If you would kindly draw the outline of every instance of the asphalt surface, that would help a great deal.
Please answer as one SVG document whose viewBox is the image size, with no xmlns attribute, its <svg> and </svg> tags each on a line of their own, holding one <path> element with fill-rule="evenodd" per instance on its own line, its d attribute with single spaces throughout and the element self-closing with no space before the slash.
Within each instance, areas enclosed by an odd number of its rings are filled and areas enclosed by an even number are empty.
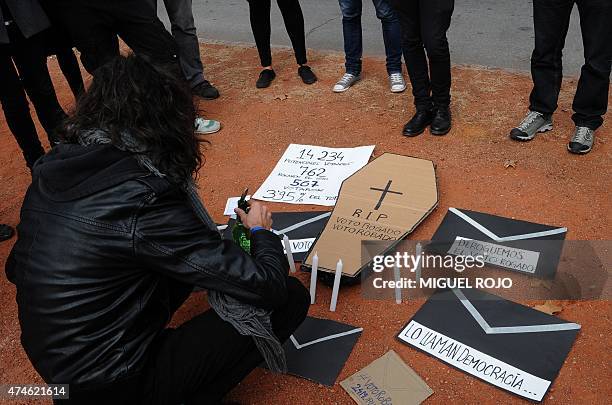
<svg viewBox="0 0 612 405">
<path fill-rule="evenodd" d="M 479 65 L 525 71 L 529 71 L 529 62 L 534 42 L 532 11 L 532 2 L 528 0 L 456 0 L 455 10 L 449 36 L 453 63 Z M 254 43 L 249 21 L 247 0 L 193 0 L 193 9 L 199 36 L 203 41 L 214 41 Z M 341 15 L 337 0 L 301 0 L 305 21 L 308 47 L 313 49 L 342 51 L 343 45 Z M 365 55 L 385 56 L 380 22 L 377 18 L 371 1 L 364 0 L 362 23 Z M 583 62 L 583 53 L 578 14 L 575 7 L 564 51 L 564 71 L 566 75 L 577 75 Z M 283 46 L 290 45 L 276 1 L 272 0 L 272 45 Z M 158 10 L 163 21 L 167 23 L 164 7 L 160 6 Z"/>
</svg>

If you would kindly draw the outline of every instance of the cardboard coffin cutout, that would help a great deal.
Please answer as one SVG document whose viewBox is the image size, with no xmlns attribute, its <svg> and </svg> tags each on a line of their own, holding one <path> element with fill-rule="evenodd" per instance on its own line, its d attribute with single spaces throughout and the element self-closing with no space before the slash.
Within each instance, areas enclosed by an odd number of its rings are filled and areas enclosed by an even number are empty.
<svg viewBox="0 0 612 405">
<path fill-rule="evenodd" d="M 331 211 L 308 211 L 304 212 L 280 212 L 272 213 L 273 227 L 272 231 L 278 235 L 281 239 L 285 234 L 289 237 L 294 260 L 300 263 L 305 257 L 307 252 L 323 229 L 331 214 Z M 227 228 L 223 232 L 224 239 L 232 239 L 231 230 L 235 220 L 230 218 Z"/>
<path fill-rule="evenodd" d="M 379 404 L 387 404 L 418 405 L 434 393 L 429 386 L 410 367 L 405 364 L 397 353 L 392 350 L 340 383 L 356 403 L 364 405 Z"/>
<path fill-rule="evenodd" d="M 431 213 L 438 203 L 437 181 L 433 162 L 426 160 L 389 153 L 385 153 L 368 164 L 343 182 L 337 202 L 323 231 L 311 248 L 304 262 L 305 267 L 311 268 L 314 252 L 318 254 L 320 271 L 333 273 L 340 258 L 343 263 L 343 275 L 354 279 L 369 263 L 362 263 L 361 242 L 365 240 L 377 240 L 389 242 L 383 251 L 391 248 L 415 229 L 418 224 Z"/>
<path fill-rule="evenodd" d="M 347 360 L 363 330 L 364 329 L 326 319 L 308 317 L 283 346 L 285 351 L 289 373 L 328 386 L 333 386 L 338 376 Z"/>
<path fill-rule="evenodd" d="M 475 289 L 439 290 L 430 297 L 398 335 L 400 340 L 463 371 L 519 396 L 536 401 L 541 401 L 559 372 L 580 329 L 580 325 L 563 320 L 536 310 Z"/>
<path fill-rule="evenodd" d="M 504 269 L 515 271 L 540 278 L 554 278 L 567 230 L 566 228 L 550 226 L 502 217 L 463 209 L 450 208 L 432 238 L 432 243 L 428 248 L 428 252 L 469 256 L 474 256 L 482 255 L 485 263 Z"/>
</svg>

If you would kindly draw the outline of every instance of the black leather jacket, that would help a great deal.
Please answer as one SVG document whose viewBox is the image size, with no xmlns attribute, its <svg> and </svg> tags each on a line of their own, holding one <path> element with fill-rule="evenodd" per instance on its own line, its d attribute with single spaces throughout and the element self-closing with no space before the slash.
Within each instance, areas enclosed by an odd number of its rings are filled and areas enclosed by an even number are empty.
<svg viewBox="0 0 612 405">
<path fill-rule="evenodd" d="M 6 264 L 7 278 L 16 285 L 22 345 L 37 371 L 47 383 L 70 383 L 83 388 L 109 383 L 138 374 L 145 362 L 150 344 L 170 320 L 173 310 L 172 303 L 175 285 L 190 285 L 220 291 L 253 305 L 272 309 L 283 304 L 287 299 L 286 284 L 288 265 L 279 237 L 268 231 L 258 231 L 252 237 L 252 256 L 246 255 L 234 242 L 222 240 L 218 232 L 208 229 L 195 215 L 186 196 L 180 189 L 142 169 L 130 154 L 108 146 L 59 145 L 37 163 L 34 170 L 33 184 L 29 187 L 22 208 L 17 241 Z"/>
</svg>

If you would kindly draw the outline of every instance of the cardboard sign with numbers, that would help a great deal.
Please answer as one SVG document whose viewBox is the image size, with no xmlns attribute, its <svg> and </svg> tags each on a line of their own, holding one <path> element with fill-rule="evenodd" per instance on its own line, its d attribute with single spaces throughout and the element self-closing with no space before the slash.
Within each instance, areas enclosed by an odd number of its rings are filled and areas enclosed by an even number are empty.
<svg viewBox="0 0 612 405">
<path fill-rule="evenodd" d="M 343 261 L 343 276 L 356 277 L 369 263 L 362 263 L 361 242 L 365 240 L 377 240 L 389 242 L 388 248 L 393 246 L 410 233 L 434 210 L 438 203 L 437 181 L 433 162 L 426 160 L 389 153 L 385 153 L 368 164 L 343 182 L 337 202 L 324 230 L 312 246 L 304 262 L 305 267 L 311 267 L 314 253 L 318 253 L 319 263 L 319 271 L 333 272 L 339 259 Z"/>
<path fill-rule="evenodd" d="M 309 145 L 290 144 L 271 173 L 254 195 L 254 199 L 271 202 L 279 202 L 291 204 L 311 204 L 327 206 L 331 206 L 335 204 L 342 181 L 366 165 L 374 149 L 374 145 L 349 148 L 333 148 Z"/>
</svg>

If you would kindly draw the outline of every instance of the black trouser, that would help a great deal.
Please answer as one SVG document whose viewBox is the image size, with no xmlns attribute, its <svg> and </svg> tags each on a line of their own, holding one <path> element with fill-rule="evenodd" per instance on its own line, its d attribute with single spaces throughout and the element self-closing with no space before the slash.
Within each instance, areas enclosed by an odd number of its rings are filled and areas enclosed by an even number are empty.
<svg viewBox="0 0 612 405">
<path fill-rule="evenodd" d="M 134 0 L 112 1 L 82 1 L 58 0 L 59 11 L 58 15 L 64 26 L 70 33 L 75 44 L 81 53 L 81 61 L 86 70 L 91 73 L 96 69 L 115 57 L 119 54 L 118 34 L 135 53 L 147 55 L 155 62 L 178 66 L 178 51 L 173 37 L 165 28 L 157 16 L 156 11 L 150 1 Z"/>
<path fill-rule="evenodd" d="M 563 76 L 562 67 L 562 53 L 574 3 L 578 5 L 585 58 L 573 103 L 574 114 L 572 118 L 577 126 L 585 126 L 595 130 L 602 125 L 607 108 L 612 58 L 612 0 L 533 0 L 534 11 L 535 45 L 531 61 L 531 70 L 534 87 L 530 96 L 530 109 L 547 115 L 553 113 L 556 109 Z"/>
<path fill-rule="evenodd" d="M 74 53 L 72 48 L 68 47 L 58 47 L 55 51 L 59 66 L 68 83 L 71 90 L 76 100 L 84 91 L 84 84 L 77 58 Z"/>
<path fill-rule="evenodd" d="M 270 20 L 271 0 L 246 0 L 249 2 L 250 20 L 251 26 L 259 54 L 261 66 L 266 67 L 272 65 L 272 59 L 270 46 L 271 26 Z M 277 0 L 284 22 L 287 32 L 291 41 L 297 63 L 302 65 L 307 63 L 304 28 L 304 20 L 301 8 L 298 0 Z"/>
<path fill-rule="evenodd" d="M 95 405 L 112 403 L 117 404 L 217 404 L 235 386 L 263 361 L 251 337 L 240 335 L 233 326 L 223 320 L 211 309 L 191 319 L 175 329 L 167 329 L 152 343 L 148 361 L 141 375 L 103 387 L 80 392 L 73 391 L 71 386 L 71 404 Z M 271 318 L 274 332 L 281 341 L 285 341 L 305 319 L 310 303 L 310 294 L 298 279 L 290 277 L 287 282 L 288 294 L 288 302 L 273 313 Z M 175 297 L 170 304 L 171 309 L 177 309 L 189 295 L 192 288 L 178 283 L 172 288 L 176 290 Z"/>
<path fill-rule="evenodd" d="M 146 394 L 145 403 L 156 404 L 181 403 L 194 404 L 215 403 L 219 401 L 235 386 L 263 361 L 251 337 L 241 335 L 228 323 L 224 321 L 212 310 L 208 310 L 175 329 L 168 329 L 160 340 L 147 368 L 144 386 Z M 274 332 L 281 341 L 285 341 L 305 319 L 310 303 L 310 295 L 300 281 L 290 277 L 287 284 L 288 292 L 288 302 L 272 314 L 272 321 Z"/>
<path fill-rule="evenodd" d="M 0 99 L 7 123 L 22 150 L 27 165 L 31 168 L 34 163 L 44 152 L 38 137 L 29 109 L 29 105 L 25 95 L 24 88 L 33 104 L 39 119 L 48 136 L 51 145 L 56 141 L 54 131 L 64 118 L 65 114 L 58 101 L 47 67 L 47 60 L 44 43 L 45 31 L 25 39 L 15 24 L 7 26 L 10 40 L 10 45 L 0 45 L 0 77 L 2 81 L 0 85 Z"/>
<path fill-rule="evenodd" d="M 449 106 L 450 102 L 451 76 L 451 68 L 449 47 L 446 33 L 449 28 L 454 7 L 454 0 L 392 0 L 392 4 L 398 13 L 402 32 L 402 44 L 405 62 L 412 86 L 414 100 L 417 110 L 431 109 L 435 106 L 444 108 Z"/>
</svg>

